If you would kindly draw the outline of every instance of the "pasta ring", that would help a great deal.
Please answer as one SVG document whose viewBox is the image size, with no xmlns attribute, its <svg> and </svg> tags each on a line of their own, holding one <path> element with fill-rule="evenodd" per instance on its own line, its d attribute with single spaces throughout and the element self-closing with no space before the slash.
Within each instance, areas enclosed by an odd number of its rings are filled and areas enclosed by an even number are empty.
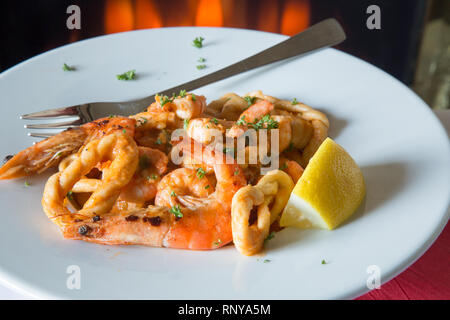
<svg viewBox="0 0 450 320">
<path fill-rule="evenodd" d="M 269 206 L 271 215 L 270 220 L 271 225 L 275 220 L 276 221 L 279 215 L 286 205 L 288 201 L 293 188 L 294 188 L 294 184 L 291 178 L 288 174 L 283 171 L 279 170 L 274 170 L 269 172 L 260 179 L 256 186 L 258 188 L 263 192 L 265 200 L 267 206 Z"/>
<path fill-rule="evenodd" d="M 42 201 L 43 208 L 48 217 L 61 226 L 67 223 L 73 222 L 74 218 L 86 218 L 107 213 L 111 209 L 120 193 L 121 188 L 129 182 L 137 168 L 138 164 L 138 151 L 137 146 L 132 137 L 125 133 L 113 133 L 100 139 L 89 142 L 77 156 L 72 161 L 66 168 L 50 177 L 45 186 Z M 71 191 L 75 184 L 89 172 L 94 166 L 106 158 L 112 160 L 111 164 L 108 171 L 103 173 L 101 183 L 98 187 L 92 194 L 81 210 L 73 215 L 64 205 L 64 200 L 68 192 Z"/>
<path fill-rule="evenodd" d="M 242 254 L 249 256 L 259 252 L 262 248 L 265 240 L 268 235 L 270 226 L 270 212 L 267 206 L 264 206 L 264 194 L 260 189 L 253 186 L 247 186 L 238 190 L 233 197 L 231 213 L 232 215 L 232 231 L 233 241 L 238 251 Z M 249 226 L 249 221 L 251 210 L 256 206 L 257 208 L 257 222 Z"/>
</svg>

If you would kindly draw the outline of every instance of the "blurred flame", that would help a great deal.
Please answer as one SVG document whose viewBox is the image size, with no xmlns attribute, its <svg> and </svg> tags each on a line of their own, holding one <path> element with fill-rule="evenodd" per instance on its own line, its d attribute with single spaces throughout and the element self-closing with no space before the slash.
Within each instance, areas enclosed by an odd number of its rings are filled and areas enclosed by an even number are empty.
<svg viewBox="0 0 450 320">
<path fill-rule="evenodd" d="M 200 0 L 198 6 L 195 21 L 196 26 L 214 26 L 216 27 L 223 26 L 223 13 L 221 0 Z"/>
<path fill-rule="evenodd" d="M 269 0 L 260 0 L 260 6 L 258 18 L 258 30 L 266 31 L 271 32 L 278 32 L 279 28 L 279 7 L 277 1 Z"/>
<path fill-rule="evenodd" d="M 136 10 L 136 29 L 154 28 L 158 28 L 163 26 L 161 18 L 153 0 L 135 0 Z"/>
<path fill-rule="evenodd" d="M 107 0 L 105 7 L 105 31 L 107 34 L 132 30 L 134 29 L 133 0 Z"/>
<path fill-rule="evenodd" d="M 286 0 L 284 9 L 282 14 L 281 29 L 281 33 L 288 35 L 293 35 L 305 29 L 309 26 L 310 22 L 309 16 L 310 10 L 310 5 L 309 0 Z"/>
</svg>

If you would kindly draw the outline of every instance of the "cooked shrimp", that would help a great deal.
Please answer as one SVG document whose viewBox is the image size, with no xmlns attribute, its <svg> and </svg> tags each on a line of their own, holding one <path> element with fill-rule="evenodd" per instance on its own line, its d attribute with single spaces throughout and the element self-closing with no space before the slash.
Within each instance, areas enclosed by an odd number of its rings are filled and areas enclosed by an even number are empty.
<svg viewBox="0 0 450 320">
<path fill-rule="evenodd" d="M 114 131 L 124 131 L 132 137 L 134 134 L 135 121 L 131 119 L 123 117 L 114 117 L 112 118 L 103 118 L 83 125 L 79 127 L 68 129 L 56 135 L 46 139 L 18 153 L 0 168 L 0 179 L 13 179 L 31 175 L 37 173 L 42 173 L 47 169 L 58 165 L 60 161 L 69 155 L 75 153 L 84 145 L 90 141 L 100 138 Z"/>
<path fill-rule="evenodd" d="M 240 115 L 239 120 L 245 123 L 253 123 L 271 112 L 274 108 L 273 104 L 265 100 L 261 100 L 251 106 Z M 236 124 L 227 132 L 227 136 L 232 137 L 238 137 L 242 135 L 247 129 L 247 125 L 243 124 Z"/>
<path fill-rule="evenodd" d="M 122 189 L 118 200 L 135 203 L 142 205 L 149 201 L 153 200 L 155 198 L 157 191 L 157 185 L 161 180 L 162 175 L 167 172 L 168 159 L 167 155 L 158 150 L 144 147 L 138 147 L 139 153 L 139 166 L 130 182 Z"/>
<path fill-rule="evenodd" d="M 295 161 L 293 160 L 289 160 L 282 158 L 280 158 L 280 160 L 281 168 L 290 176 L 294 183 L 295 183 L 299 180 L 302 175 L 304 170 L 302 166 Z"/>
<path fill-rule="evenodd" d="M 64 229 L 64 237 L 72 239 L 76 239 L 105 244 L 140 244 L 152 246 L 191 249 L 197 250 L 202 249 L 214 249 L 232 242 L 231 221 L 231 202 L 235 193 L 247 183 L 237 164 L 225 164 L 225 161 L 216 161 L 227 157 L 208 152 L 203 145 L 201 154 L 193 154 L 195 158 L 202 159 L 205 163 L 214 167 L 217 179 L 216 190 L 206 198 L 198 198 L 196 207 L 184 207 L 177 205 L 171 208 L 150 206 L 145 209 L 132 210 L 126 214 L 111 214 L 103 215 L 95 221 L 89 220 L 74 223 Z M 195 142 L 191 140 L 181 142 L 181 149 L 188 153 L 193 151 Z"/>
<path fill-rule="evenodd" d="M 179 168 L 164 176 L 158 185 L 158 191 L 156 195 L 155 204 L 158 206 L 163 206 L 172 207 L 183 202 L 182 200 L 182 196 L 190 196 L 198 198 L 205 198 L 214 192 L 214 187 L 205 174 L 201 169 L 197 170 L 186 168 Z"/>
</svg>

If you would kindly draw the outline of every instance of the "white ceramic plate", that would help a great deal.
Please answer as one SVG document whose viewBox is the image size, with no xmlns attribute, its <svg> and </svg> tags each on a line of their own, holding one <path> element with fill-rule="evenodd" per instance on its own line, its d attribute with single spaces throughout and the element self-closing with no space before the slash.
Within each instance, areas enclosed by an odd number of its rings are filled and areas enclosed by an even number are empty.
<svg viewBox="0 0 450 320">
<path fill-rule="evenodd" d="M 269 242 L 264 256 L 243 257 L 231 246 L 213 251 L 189 251 L 160 248 L 105 246 L 63 239 L 58 229 L 44 215 L 40 202 L 47 175 L 27 179 L 32 185 L 25 188 L 24 179 L 0 182 L 1 225 L 0 240 L 0 279 L 8 285 L 40 298 L 139 298 L 162 299 L 256 299 L 353 298 L 367 292 L 368 266 L 375 265 L 379 267 L 382 282 L 386 282 L 414 262 L 432 243 L 448 220 L 446 213 L 449 201 L 449 140 L 441 125 L 426 105 L 409 89 L 382 71 L 358 59 L 333 49 L 327 49 L 301 58 L 279 63 L 232 78 L 196 91 L 211 100 L 231 91 L 242 94 L 258 88 L 273 96 L 289 99 L 294 97 L 326 112 L 331 120 L 331 136 L 348 151 L 362 168 L 367 186 L 367 198 L 356 216 L 334 231 L 284 229 Z M 80 42 L 51 51 L 22 63 L 0 75 L 0 103 L 2 115 L 0 150 L 2 155 L 14 153 L 30 145 L 34 140 L 26 136 L 19 114 L 91 101 L 124 100 L 142 97 L 211 72 L 283 40 L 281 35 L 234 29 L 204 28 L 169 28 L 117 34 Z M 66 286 L 68 277 L 67 268 L 72 265 L 79 266 L 81 273 L 81 289 L 71 289 Z M 136 81 L 118 81 L 114 75 L 136 68 L 138 76 Z M 206 38 L 203 49 L 192 47 L 191 40 L 198 36 Z M 208 68 L 201 71 L 196 69 L 198 57 L 205 57 Z M 62 72 L 63 63 L 76 66 L 76 72 Z"/>
</svg>

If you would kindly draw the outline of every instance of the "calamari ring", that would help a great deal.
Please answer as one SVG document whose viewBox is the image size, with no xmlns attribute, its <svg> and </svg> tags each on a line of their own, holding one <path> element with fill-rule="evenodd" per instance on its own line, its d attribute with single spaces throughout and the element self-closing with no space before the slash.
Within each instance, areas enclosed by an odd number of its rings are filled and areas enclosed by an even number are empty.
<svg viewBox="0 0 450 320">
<path fill-rule="evenodd" d="M 259 189 L 263 192 L 264 196 L 264 202 L 270 209 L 270 221 L 271 225 L 277 218 L 286 205 L 289 199 L 291 193 L 294 187 L 294 184 L 291 177 L 286 173 L 280 170 L 274 170 L 269 172 L 260 179 L 256 186 Z"/>
<path fill-rule="evenodd" d="M 258 188 L 254 186 L 247 186 L 238 190 L 233 197 L 231 213 L 232 219 L 232 231 L 233 241 L 237 249 L 241 254 L 249 256 L 259 252 L 262 248 L 265 240 L 268 235 L 270 226 L 270 212 L 267 206 L 264 205 L 264 193 Z M 257 222 L 249 226 L 249 220 L 252 209 L 256 206 L 257 208 Z"/>
<path fill-rule="evenodd" d="M 97 140 L 92 141 L 87 144 L 75 159 L 62 171 L 55 174 L 50 177 L 45 186 L 42 201 L 43 208 L 48 217 L 61 226 L 74 221 L 74 219 L 80 219 L 87 218 L 106 213 L 110 211 L 120 193 L 121 188 L 125 186 L 130 180 L 135 172 L 138 165 L 138 148 L 132 137 L 125 133 L 116 132 Z M 81 210 L 73 215 L 64 205 L 64 199 L 69 191 L 71 191 L 75 184 L 89 172 L 92 168 L 105 159 L 110 159 L 112 161 L 108 171 L 104 172 L 100 185 L 92 194 Z"/>
</svg>

